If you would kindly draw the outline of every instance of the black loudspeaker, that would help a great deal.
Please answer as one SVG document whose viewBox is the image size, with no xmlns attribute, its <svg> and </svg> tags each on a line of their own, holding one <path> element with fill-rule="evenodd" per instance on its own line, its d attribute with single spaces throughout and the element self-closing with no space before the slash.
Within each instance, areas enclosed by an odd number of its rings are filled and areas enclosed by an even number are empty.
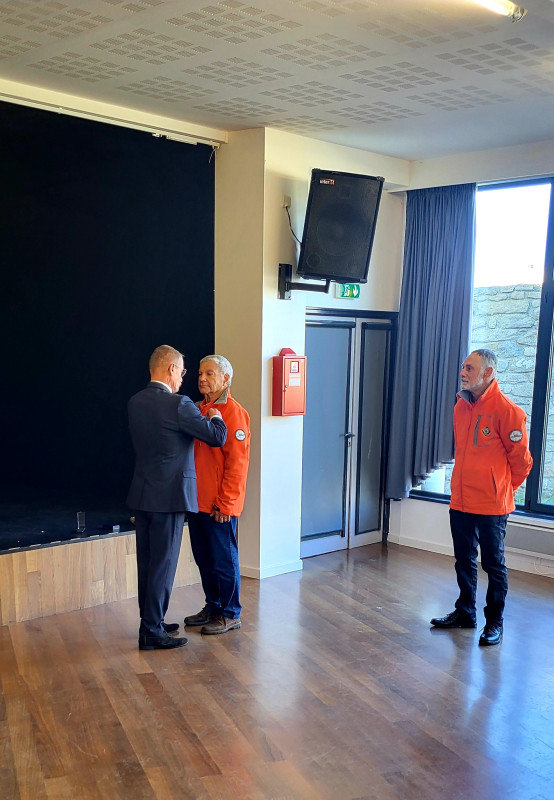
<svg viewBox="0 0 554 800">
<path fill-rule="evenodd" d="M 300 277 L 331 280 L 341 283 L 352 282 L 366 283 L 376 221 L 384 182 L 384 178 L 341 172 L 313 169 L 312 174 L 298 268 L 297 272 Z"/>
</svg>

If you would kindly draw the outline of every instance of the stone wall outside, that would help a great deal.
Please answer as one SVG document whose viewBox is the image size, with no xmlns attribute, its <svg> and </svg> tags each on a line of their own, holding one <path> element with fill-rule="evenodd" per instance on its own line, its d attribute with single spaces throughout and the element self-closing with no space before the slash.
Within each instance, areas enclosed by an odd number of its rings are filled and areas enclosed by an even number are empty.
<svg viewBox="0 0 554 800">
<path fill-rule="evenodd" d="M 525 410 L 530 422 L 541 292 L 541 285 L 521 284 L 517 285 L 475 288 L 473 294 L 472 349 L 487 347 L 495 352 L 498 358 L 498 378 L 501 390 Z"/>
<path fill-rule="evenodd" d="M 472 349 L 487 347 L 494 351 L 498 358 L 498 380 L 502 391 L 527 412 L 528 430 L 531 422 L 531 412 L 541 294 L 542 285 L 528 284 L 518 284 L 506 286 L 476 287 L 473 294 Z M 554 499 L 554 420 L 550 412 L 545 453 L 542 493 L 542 502 L 553 504 Z M 525 490 L 519 489 L 515 502 L 523 502 Z"/>
<path fill-rule="evenodd" d="M 471 349 L 487 348 L 493 350 L 498 358 L 498 379 L 501 390 L 526 411 L 528 419 L 528 431 L 530 424 L 541 291 L 541 285 L 527 284 L 505 286 L 479 287 L 474 289 L 473 298 L 472 336 Z M 554 505 L 554 401 L 549 408 L 541 502 Z M 450 492 L 449 480 L 451 469 L 446 469 L 445 494 Z M 519 489 L 516 499 L 518 503 L 524 502 L 524 490 Z"/>
</svg>

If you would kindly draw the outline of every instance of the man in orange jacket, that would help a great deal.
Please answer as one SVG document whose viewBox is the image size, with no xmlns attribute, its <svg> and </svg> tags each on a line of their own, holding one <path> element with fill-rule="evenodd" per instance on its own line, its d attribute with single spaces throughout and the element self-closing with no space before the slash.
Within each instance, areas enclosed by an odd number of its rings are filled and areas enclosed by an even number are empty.
<svg viewBox="0 0 554 800">
<path fill-rule="evenodd" d="M 198 513 L 186 513 L 193 556 L 199 569 L 205 597 L 205 607 L 199 612 L 184 619 L 186 626 L 201 626 L 202 634 L 219 634 L 241 627 L 240 580 L 237 538 L 237 520 L 243 508 L 249 459 L 250 439 L 250 422 L 248 413 L 230 394 L 233 369 L 229 361 L 221 355 L 208 355 L 200 361 L 198 386 L 205 399 L 198 405 L 202 414 L 208 417 L 214 408 L 219 411 L 227 426 L 228 434 L 226 444 L 220 448 L 209 447 L 199 440 L 195 440 L 195 463 L 198 493 Z"/>
<path fill-rule="evenodd" d="M 504 540 L 508 515 L 515 509 L 514 492 L 528 476 L 533 462 L 528 447 L 525 412 L 500 391 L 496 378 L 497 362 L 496 355 L 486 348 L 471 352 L 464 362 L 461 371 L 461 388 L 454 411 L 455 459 L 451 482 L 450 522 L 454 548 L 456 574 L 460 593 L 453 612 L 441 618 L 433 618 L 430 623 L 437 628 L 476 628 L 477 549 L 480 545 L 482 569 L 488 574 L 488 586 L 484 614 L 486 623 L 479 640 L 481 646 L 497 645 L 501 640 L 503 632 L 503 613 L 508 586 L 504 554 Z"/>
</svg>

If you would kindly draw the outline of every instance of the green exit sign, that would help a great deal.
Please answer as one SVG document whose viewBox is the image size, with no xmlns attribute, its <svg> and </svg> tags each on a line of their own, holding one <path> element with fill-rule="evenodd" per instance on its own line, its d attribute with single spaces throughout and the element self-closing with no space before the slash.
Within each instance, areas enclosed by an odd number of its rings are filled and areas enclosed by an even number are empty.
<svg viewBox="0 0 554 800">
<path fill-rule="evenodd" d="M 336 296 L 340 298 L 347 298 L 354 299 L 359 298 L 360 294 L 360 285 L 357 283 L 348 283 L 344 284 L 336 284 Z"/>
</svg>

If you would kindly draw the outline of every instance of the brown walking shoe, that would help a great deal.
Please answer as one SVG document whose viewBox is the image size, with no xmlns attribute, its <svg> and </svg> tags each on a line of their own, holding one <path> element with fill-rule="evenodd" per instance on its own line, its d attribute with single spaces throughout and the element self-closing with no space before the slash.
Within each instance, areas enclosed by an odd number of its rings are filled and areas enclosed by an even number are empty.
<svg viewBox="0 0 554 800">
<path fill-rule="evenodd" d="M 217 615 L 207 624 L 201 629 L 201 634 L 221 634 L 233 629 L 240 628 L 241 626 L 241 618 L 232 619 L 221 615 Z"/>
</svg>

